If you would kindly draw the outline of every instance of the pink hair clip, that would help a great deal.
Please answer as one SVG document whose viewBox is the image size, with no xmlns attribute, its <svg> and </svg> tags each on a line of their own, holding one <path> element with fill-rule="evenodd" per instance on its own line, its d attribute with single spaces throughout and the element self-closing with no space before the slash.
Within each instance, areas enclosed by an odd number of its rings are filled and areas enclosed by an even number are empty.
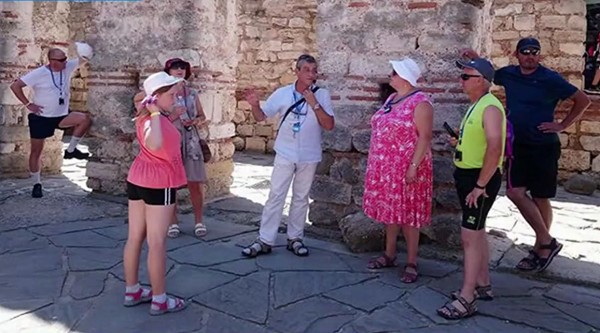
<svg viewBox="0 0 600 333">
<path fill-rule="evenodd" d="M 149 95 L 151 96 L 147 96 L 142 100 L 141 105 L 142 107 L 146 107 L 149 104 L 153 104 L 155 103 L 157 99 L 155 95 Z"/>
</svg>

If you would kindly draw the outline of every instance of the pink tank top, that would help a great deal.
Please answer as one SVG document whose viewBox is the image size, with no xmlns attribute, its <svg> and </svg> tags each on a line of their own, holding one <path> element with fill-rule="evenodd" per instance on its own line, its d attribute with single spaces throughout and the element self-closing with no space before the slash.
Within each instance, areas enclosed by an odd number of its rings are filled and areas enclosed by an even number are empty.
<svg viewBox="0 0 600 333">
<path fill-rule="evenodd" d="M 149 125 L 150 119 L 149 115 L 137 121 L 136 128 L 136 132 L 137 138 L 140 144 L 140 151 L 130 168 L 127 181 L 135 185 L 142 187 L 155 189 L 172 188 L 177 188 L 181 187 L 187 183 L 181 155 L 181 148 L 180 144 L 181 140 L 180 134 L 176 127 L 165 117 L 161 115 L 160 119 L 163 138 L 163 145 L 161 149 L 154 151 L 149 150 L 145 145 L 144 136 L 144 128 Z"/>
</svg>

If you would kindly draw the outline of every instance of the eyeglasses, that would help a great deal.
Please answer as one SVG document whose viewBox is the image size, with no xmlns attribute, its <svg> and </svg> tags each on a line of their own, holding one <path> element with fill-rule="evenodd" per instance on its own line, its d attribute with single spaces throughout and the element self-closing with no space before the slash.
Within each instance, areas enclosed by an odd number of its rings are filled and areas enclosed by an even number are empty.
<svg viewBox="0 0 600 333">
<path fill-rule="evenodd" d="M 519 51 L 519 53 L 523 55 L 531 55 L 536 56 L 540 54 L 540 50 L 538 49 L 524 49 Z"/>
<path fill-rule="evenodd" d="M 466 81 L 473 77 L 483 77 L 480 75 L 473 75 L 465 74 L 461 74 L 460 77 L 463 81 Z"/>
<path fill-rule="evenodd" d="M 65 58 L 57 59 L 48 59 L 51 60 L 61 62 L 65 62 L 67 59 L 67 57 L 63 57 Z"/>
</svg>

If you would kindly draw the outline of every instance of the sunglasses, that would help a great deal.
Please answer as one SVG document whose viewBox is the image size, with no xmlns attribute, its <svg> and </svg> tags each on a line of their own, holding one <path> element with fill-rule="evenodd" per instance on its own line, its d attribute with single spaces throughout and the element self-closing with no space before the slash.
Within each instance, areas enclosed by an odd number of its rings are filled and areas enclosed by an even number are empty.
<svg viewBox="0 0 600 333">
<path fill-rule="evenodd" d="M 470 79 L 470 78 L 477 77 L 483 77 L 480 75 L 473 75 L 465 74 L 461 74 L 460 77 L 463 81 L 466 81 Z"/>
<path fill-rule="evenodd" d="M 63 57 L 65 58 L 57 59 L 48 59 L 51 60 L 61 62 L 65 62 L 67 59 L 67 57 Z"/>
<path fill-rule="evenodd" d="M 187 69 L 187 64 L 183 62 L 177 61 L 179 62 L 175 62 L 171 64 L 170 63 L 169 69 L 180 69 L 184 70 Z"/>
<path fill-rule="evenodd" d="M 523 55 L 531 55 L 536 56 L 540 54 L 540 50 L 538 49 L 524 49 L 519 51 L 519 53 Z"/>
</svg>

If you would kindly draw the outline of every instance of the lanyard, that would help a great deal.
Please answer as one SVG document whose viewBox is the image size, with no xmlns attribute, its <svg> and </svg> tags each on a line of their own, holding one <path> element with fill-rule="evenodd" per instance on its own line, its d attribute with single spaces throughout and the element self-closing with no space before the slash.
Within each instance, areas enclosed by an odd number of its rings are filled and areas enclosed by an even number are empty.
<svg viewBox="0 0 600 333">
<path fill-rule="evenodd" d="M 384 113 L 389 113 L 392 109 L 392 105 L 393 105 L 397 104 L 411 96 L 419 92 L 420 92 L 420 90 L 416 90 L 411 93 L 407 95 L 402 97 L 395 102 L 392 102 L 393 98 L 390 99 L 384 106 Z"/>
<path fill-rule="evenodd" d="M 48 66 L 48 69 L 50 72 L 53 83 L 54 86 L 59 90 L 61 98 L 63 94 L 63 82 L 62 69 L 60 72 L 60 86 L 56 84 L 55 80 L 54 75 L 51 69 Z"/>
<path fill-rule="evenodd" d="M 298 116 L 307 115 L 307 113 L 302 113 L 302 109 L 305 107 L 306 101 L 306 100 L 304 101 L 294 108 L 296 112 L 292 112 L 298 117 Z M 296 92 L 294 88 L 293 93 L 293 95 L 294 105 L 299 99 L 296 98 Z M 300 98 L 302 98 L 301 96 Z"/>
<path fill-rule="evenodd" d="M 479 98 L 477 102 L 473 105 L 467 113 L 467 114 L 462 124 L 461 124 L 459 139 L 459 145 L 462 141 L 462 138 L 464 133 L 464 129 L 466 125 L 471 114 L 480 101 L 488 94 L 490 93 L 488 92 Z"/>
</svg>

